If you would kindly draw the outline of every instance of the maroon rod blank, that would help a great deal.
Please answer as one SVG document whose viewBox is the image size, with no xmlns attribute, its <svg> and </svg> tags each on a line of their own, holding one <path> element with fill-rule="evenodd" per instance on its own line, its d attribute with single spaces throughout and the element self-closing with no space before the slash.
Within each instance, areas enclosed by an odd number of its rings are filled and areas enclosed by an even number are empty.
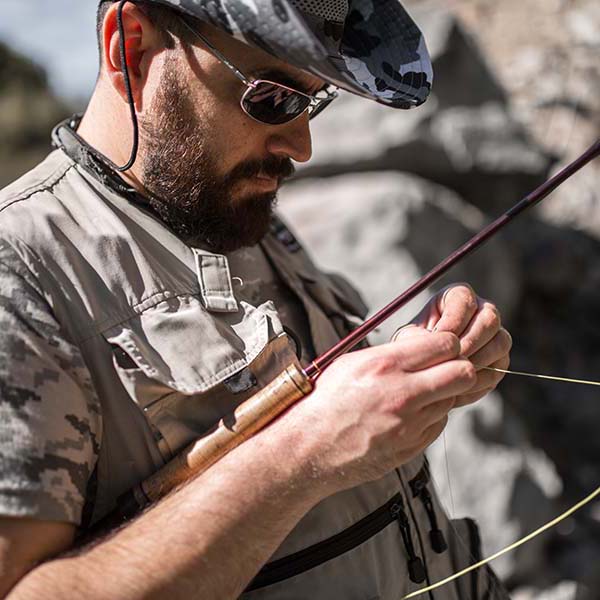
<svg viewBox="0 0 600 600">
<path fill-rule="evenodd" d="M 482 230 L 426 274 L 394 300 L 366 321 L 360 326 L 326 352 L 312 362 L 305 370 L 305 374 L 314 382 L 324 370 L 337 358 L 350 350 L 389 317 L 445 274 L 458 262 L 481 246 L 518 215 L 543 200 L 574 174 L 600 155 L 600 139 L 598 139 L 586 152 Z"/>
</svg>

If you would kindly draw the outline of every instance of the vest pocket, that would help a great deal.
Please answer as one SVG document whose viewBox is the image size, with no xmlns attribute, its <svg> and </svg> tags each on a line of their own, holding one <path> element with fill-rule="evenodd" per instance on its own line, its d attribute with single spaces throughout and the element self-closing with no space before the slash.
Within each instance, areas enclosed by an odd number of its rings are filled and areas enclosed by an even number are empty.
<svg viewBox="0 0 600 600">
<path fill-rule="evenodd" d="M 404 501 L 401 494 L 396 494 L 385 504 L 353 525 L 341 532 L 333 536 L 290 555 L 280 558 L 265 565 L 247 588 L 246 592 L 257 590 L 304 573 L 344 554 L 363 544 L 389 526 L 394 523 L 398 523 L 403 540 L 410 539 L 410 531 L 405 531 L 408 518 L 404 510 Z M 422 565 L 415 565 L 414 550 L 411 543 L 406 549 L 408 557 L 407 562 L 408 570 L 416 575 L 419 582 L 424 580 L 424 571 L 422 579 L 420 576 Z"/>
<path fill-rule="evenodd" d="M 114 370 L 130 397 L 144 413 L 164 460 L 169 460 L 185 445 L 203 434 L 223 417 L 273 379 L 296 359 L 271 302 L 256 308 L 242 302 L 239 313 L 213 315 L 195 297 L 179 297 L 159 304 L 130 320 L 110 328 L 103 335 L 112 348 Z"/>
</svg>

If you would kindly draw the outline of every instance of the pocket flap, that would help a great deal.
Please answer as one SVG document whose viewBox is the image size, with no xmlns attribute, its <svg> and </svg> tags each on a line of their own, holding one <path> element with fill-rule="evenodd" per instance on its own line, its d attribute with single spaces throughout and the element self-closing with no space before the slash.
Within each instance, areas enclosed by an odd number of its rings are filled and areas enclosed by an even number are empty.
<svg viewBox="0 0 600 600">
<path fill-rule="evenodd" d="M 126 322 L 110 328 L 102 334 L 108 342 L 119 347 L 130 357 L 145 376 L 157 380 L 172 389 L 188 395 L 204 392 L 221 383 L 251 363 L 265 347 L 271 336 L 280 334 L 281 325 L 273 304 L 269 302 L 257 308 L 241 302 L 238 313 L 216 315 L 208 313 L 197 298 L 183 296 L 163 301 Z"/>
</svg>

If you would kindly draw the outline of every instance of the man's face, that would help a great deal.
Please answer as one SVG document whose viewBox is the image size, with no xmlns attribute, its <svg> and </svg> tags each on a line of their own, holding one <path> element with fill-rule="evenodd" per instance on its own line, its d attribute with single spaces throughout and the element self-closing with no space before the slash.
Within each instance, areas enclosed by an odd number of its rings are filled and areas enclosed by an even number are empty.
<svg viewBox="0 0 600 600">
<path fill-rule="evenodd" d="M 278 189 L 283 181 L 294 173 L 291 160 L 306 161 L 312 155 L 307 113 L 290 123 L 274 126 L 258 123 L 244 114 L 239 103 L 246 86 L 231 71 L 210 54 L 198 47 L 178 48 L 163 52 L 164 59 L 156 76 L 157 82 L 148 109 L 140 121 L 142 138 L 142 181 L 150 197 L 151 204 L 165 222 L 187 243 L 223 253 L 256 244 L 267 232 Z M 261 52 L 250 48 L 211 28 L 206 34 L 220 51 L 251 79 L 261 76 L 313 94 L 323 86 L 323 82 Z"/>
</svg>

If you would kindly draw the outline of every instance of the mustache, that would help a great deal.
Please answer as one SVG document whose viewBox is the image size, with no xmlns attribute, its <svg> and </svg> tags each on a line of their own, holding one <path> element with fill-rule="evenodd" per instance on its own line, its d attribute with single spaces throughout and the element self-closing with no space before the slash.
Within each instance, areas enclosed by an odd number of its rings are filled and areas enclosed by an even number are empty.
<svg viewBox="0 0 600 600">
<path fill-rule="evenodd" d="M 230 184 L 240 180 L 252 178 L 258 176 L 266 177 L 276 179 L 280 182 L 292 176 L 297 171 L 289 158 L 280 158 L 271 156 L 263 160 L 248 161 L 240 164 L 233 168 L 227 177 L 227 183 Z"/>
</svg>

